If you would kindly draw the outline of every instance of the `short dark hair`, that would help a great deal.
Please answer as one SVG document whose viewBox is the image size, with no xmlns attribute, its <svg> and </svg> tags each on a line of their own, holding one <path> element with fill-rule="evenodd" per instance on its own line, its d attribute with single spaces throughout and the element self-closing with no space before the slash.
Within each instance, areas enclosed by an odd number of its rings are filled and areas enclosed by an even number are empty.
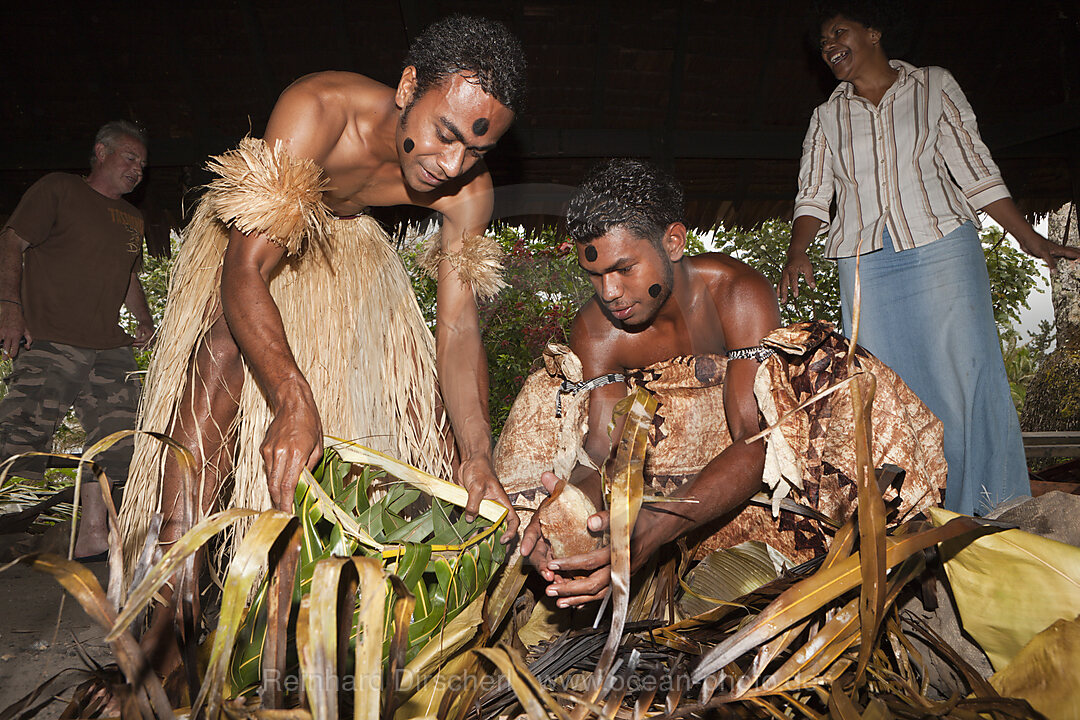
<svg viewBox="0 0 1080 720">
<path fill-rule="evenodd" d="M 684 195 L 680 184 L 670 175 L 651 163 L 633 159 L 611 159 L 598 164 L 589 171 L 581 186 L 570 199 L 567 212 L 567 226 L 571 237 L 578 243 L 589 242 L 617 227 L 623 227 L 655 244 L 659 242 L 668 226 L 676 222 L 684 222 Z"/>
<path fill-rule="evenodd" d="M 912 31 L 909 8 L 905 7 L 908 3 L 878 0 L 819 0 L 811 6 L 808 25 L 809 38 L 814 49 L 818 49 L 818 42 L 822 24 L 835 17 L 841 15 L 868 28 L 872 28 L 881 32 L 881 46 L 887 54 L 895 53 L 903 55 L 909 51 L 912 39 Z"/>
<path fill-rule="evenodd" d="M 811 30 L 816 34 L 820 32 L 821 24 L 839 15 L 860 23 L 866 27 L 871 27 L 883 31 L 887 28 L 882 26 L 886 19 L 884 9 L 880 3 L 873 0 L 822 0 L 813 4 L 812 9 L 812 20 L 814 24 Z"/>
<path fill-rule="evenodd" d="M 90 164 L 93 168 L 97 162 L 96 154 L 93 148 L 100 143 L 111 149 L 114 142 L 122 137 L 130 137 L 141 143 L 145 148 L 148 144 L 146 128 L 126 120 L 114 120 L 106 123 L 97 131 L 90 155 Z"/>
<path fill-rule="evenodd" d="M 455 14 L 434 22 L 411 43 L 404 65 L 416 67 L 417 85 L 414 100 L 433 87 L 455 74 L 474 77 L 484 91 L 515 113 L 519 113 L 524 102 L 526 62 L 520 41 L 500 22 L 479 17 Z"/>
</svg>

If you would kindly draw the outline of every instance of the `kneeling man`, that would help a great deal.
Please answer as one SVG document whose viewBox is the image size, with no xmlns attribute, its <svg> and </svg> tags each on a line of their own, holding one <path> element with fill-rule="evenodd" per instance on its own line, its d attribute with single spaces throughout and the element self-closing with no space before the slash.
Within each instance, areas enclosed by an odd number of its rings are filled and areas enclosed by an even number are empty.
<svg viewBox="0 0 1080 720">
<path fill-rule="evenodd" d="M 579 312 L 571 329 L 571 354 L 549 363 L 550 382 L 542 371 L 533 375 L 514 407 L 496 453 L 496 468 L 513 502 L 536 505 L 542 497 L 536 463 L 521 473 L 537 443 L 525 437 L 545 422 L 525 419 L 531 395 L 555 406 L 555 396 L 538 385 L 559 387 L 559 414 L 574 413 L 575 395 L 587 395 L 587 430 L 582 447 L 596 467 L 610 460 L 620 428 L 608 435 L 613 406 L 635 387 L 646 387 L 659 399 L 645 462 L 646 492 L 689 498 L 697 502 L 644 504 L 631 540 L 632 569 L 636 571 L 659 549 L 686 535 L 711 550 L 758 538 L 798 561 L 826 551 L 827 536 L 817 521 L 798 513 L 747 505 L 763 487 L 763 472 L 774 487 L 775 509 L 786 492 L 811 510 L 839 522 L 852 513 L 856 496 L 850 396 L 843 390 L 796 412 L 769 440 L 744 441 L 798 406 L 821 389 L 846 378 L 847 342 L 827 325 L 812 322 L 781 329 L 774 288 L 758 271 L 720 252 L 686 257 L 682 189 L 657 167 L 639 161 L 612 160 L 595 167 L 569 204 L 568 228 L 576 244 L 579 262 L 596 291 Z M 879 391 L 873 414 L 875 462 L 892 462 L 908 470 L 902 487 L 890 491 L 904 517 L 937 502 L 945 477 L 940 424 L 887 367 L 858 347 L 856 369 L 875 373 Z M 523 536 L 520 553 L 534 561 L 562 608 L 602 598 L 609 591 L 608 547 L 570 557 L 555 558 L 535 516 Z M 602 507 L 598 472 L 579 463 L 568 475 L 598 508 Z M 588 532 L 606 530 L 605 511 L 588 518 Z M 564 430 L 576 422 L 569 416 L 553 446 L 568 446 Z M 559 478 L 545 471 L 541 485 L 550 493 Z"/>
</svg>

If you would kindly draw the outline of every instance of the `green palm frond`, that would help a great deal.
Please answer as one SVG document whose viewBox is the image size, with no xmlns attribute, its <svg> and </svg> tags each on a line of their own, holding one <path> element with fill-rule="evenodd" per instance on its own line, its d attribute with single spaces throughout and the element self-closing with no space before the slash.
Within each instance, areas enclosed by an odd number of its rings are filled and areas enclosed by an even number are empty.
<svg viewBox="0 0 1080 720">
<path fill-rule="evenodd" d="M 504 511 L 488 508 L 472 522 L 466 522 L 460 510 L 467 494 L 443 491 L 437 479 L 416 475 L 419 471 L 386 459 L 382 465 L 404 477 L 393 477 L 385 469 L 343 461 L 341 454 L 379 460 L 374 451 L 352 445 L 344 454 L 331 446 L 314 473 L 303 475 L 296 489 L 295 510 L 300 524 L 300 560 L 293 601 L 295 610 L 310 591 L 319 564 L 341 557 L 367 557 L 379 562 L 385 571 L 401 580 L 394 585 L 410 594 L 414 603 L 409 624 L 399 632 L 405 643 L 403 661 L 409 663 L 468 606 L 484 594 L 493 575 L 505 560 L 505 551 L 498 539 Z M 266 631 L 267 579 L 257 592 L 240 629 L 231 667 L 230 681 L 233 695 L 250 693 L 257 687 L 260 675 L 262 646 Z M 382 659 L 385 665 L 391 655 L 391 606 L 401 599 L 401 591 L 387 588 Z M 355 621 L 350 643 L 356 643 Z M 431 495 L 432 490 L 449 499 Z"/>
</svg>

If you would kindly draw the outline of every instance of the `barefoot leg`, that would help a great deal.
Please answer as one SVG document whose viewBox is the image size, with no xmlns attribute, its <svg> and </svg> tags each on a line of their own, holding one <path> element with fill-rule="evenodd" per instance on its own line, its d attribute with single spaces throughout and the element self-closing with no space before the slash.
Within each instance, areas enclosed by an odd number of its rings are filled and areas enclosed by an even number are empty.
<svg viewBox="0 0 1080 720">
<path fill-rule="evenodd" d="M 222 479 L 231 471 L 235 440 L 230 431 L 238 409 L 238 401 L 244 378 L 241 356 L 223 316 L 219 317 L 200 342 L 181 400 L 181 406 L 169 435 L 191 451 L 196 462 L 192 506 L 205 515 L 215 506 Z M 174 597 L 174 583 L 170 582 L 159 592 L 165 603 L 152 605 L 150 625 L 141 642 L 152 667 L 165 676 L 178 665 L 181 658 L 177 641 L 179 627 Z M 186 530 L 184 520 L 184 477 L 171 453 L 167 458 L 162 483 L 162 509 L 164 518 L 159 540 L 163 546 L 172 545 Z M 205 553 L 201 551 L 196 555 L 195 578 L 199 577 Z M 196 592 L 196 621 L 199 613 L 198 598 Z"/>
</svg>

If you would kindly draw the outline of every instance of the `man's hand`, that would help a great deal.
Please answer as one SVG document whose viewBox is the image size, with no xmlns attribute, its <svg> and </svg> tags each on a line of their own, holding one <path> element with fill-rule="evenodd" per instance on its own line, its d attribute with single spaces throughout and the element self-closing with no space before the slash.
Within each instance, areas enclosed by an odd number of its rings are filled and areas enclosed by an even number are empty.
<svg viewBox="0 0 1080 720">
<path fill-rule="evenodd" d="M 591 552 L 565 558 L 558 558 L 547 562 L 547 570 L 555 578 L 546 591 L 548 596 L 558 598 L 556 604 L 562 608 L 579 606 L 605 597 L 610 591 L 611 578 L 610 569 L 611 559 L 610 546 L 606 545 Z M 609 526 L 609 515 L 607 511 L 601 511 L 587 518 L 587 529 L 594 533 L 605 532 Z"/>
<path fill-rule="evenodd" d="M 152 323 L 140 323 L 137 327 L 133 344 L 134 347 L 145 350 L 150 348 L 153 342 L 155 333 L 155 329 Z"/>
<path fill-rule="evenodd" d="M 783 269 L 778 284 L 777 293 L 781 303 L 786 303 L 789 291 L 797 298 L 799 294 L 799 276 L 802 275 L 811 289 L 815 289 L 816 285 L 814 280 L 812 264 L 806 252 L 795 250 L 789 250 L 786 264 Z"/>
<path fill-rule="evenodd" d="M 481 457 L 462 462 L 459 468 L 459 475 L 462 485 L 468 490 L 468 500 L 465 510 L 465 520 L 471 522 L 478 515 L 481 500 L 485 499 L 492 500 L 506 507 L 508 511 L 506 519 L 507 529 L 500 539 L 504 545 L 509 544 L 517 535 L 520 521 L 505 490 L 496 476 L 489 457 Z"/>
<path fill-rule="evenodd" d="M 304 466 L 312 470 L 323 454 L 323 436 L 321 422 L 309 390 L 306 398 L 292 402 L 278 409 L 268 429 L 260 449 L 267 471 L 268 489 L 275 507 L 284 512 L 293 513 L 295 489 Z"/>
<path fill-rule="evenodd" d="M 521 556 L 533 564 L 542 577 L 549 583 L 554 581 L 556 577 L 553 571 L 549 569 L 548 564 L 553 558 L 550 545 L 543 536 L 539 520 L 538 513 L 534 513 L 530 522 L 523 533 L 519 549 Z"/>
<path fill-rule="evenodd" d="M 1080 249 L 1072 247 L 1065 246 L 1049 240 L 1036 232 L 1016 236 L 1021 248 L 1030 255 L 1044 261 L 1051 271 L 1055 271 L 1058 257 L 1074 260 L 1080 259 Z"/>
<path fill-rule="evenodd" d="M 32 338 L 26 327 L 25 321 L 21 306 L 13 302 L 0 303 L 0 345 L 3 355 L 12 359 L 16 357 L 20 349 L 20 341 L 25 340 L 27 349 L 31 346 Z"/>
</svg>

